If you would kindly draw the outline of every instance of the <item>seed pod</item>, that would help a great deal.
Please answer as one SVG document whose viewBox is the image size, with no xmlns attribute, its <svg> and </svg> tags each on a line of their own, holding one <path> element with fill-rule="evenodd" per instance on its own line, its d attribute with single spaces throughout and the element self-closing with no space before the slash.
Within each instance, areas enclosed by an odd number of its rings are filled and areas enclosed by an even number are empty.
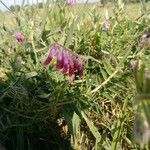
<svg viewBox="0 0 150 150">
<path fill-rule="evenodd" d="M 137 143 L 141 145 L 143 145 L 147 143 L 148 143 L 150 136 L 150 127 L 148 122 L 144 114 L 145 113 L 140 113 L 136 114 L 134 125 L 134 138 Z"/>
</svg>

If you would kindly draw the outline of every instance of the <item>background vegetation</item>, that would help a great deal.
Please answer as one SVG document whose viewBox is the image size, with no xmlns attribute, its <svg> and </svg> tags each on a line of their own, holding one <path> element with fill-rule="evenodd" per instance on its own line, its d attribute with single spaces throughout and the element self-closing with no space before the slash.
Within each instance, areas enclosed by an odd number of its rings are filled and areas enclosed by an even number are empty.
<svg viewBox="0 0 150 150">
<path fill-rule="evenodd" d="M 145 64 L 148 69 L 149 67 L 150 53 L 149 46 L 146 42 L 140 41 L 144 31 L 150 29 L 150 3 L 126 4 L 125 6 L 120 0 L 114 3 L 108 4 L 104 7 L 98 4 L 77 4 L 73 6 L 67 6 L 64 2 L 60 2 L 53 4 L 48 1 L 40 9 L 39 5 L 27 6 L 22 5 L 20 9 L 14 9 L 14 11 L 4 12 L 0 13 L 1 22 L 0 23 L 0 120 L 0 143 L 4 145 L 7 149 L 16 150 L 33 150 L 50 149 L 56 150 L 61 149 L 65 150 L 69 149 L 86 150 L 96 149 L 101 150 L 113 150 L 118 149 L 122 150 L 135 149 L 140 149 L 140 145 L 136 144 L 133 138 L 134 107 L 134 97 L 136 93 L 134 76 L 129 63 L 131 59 L 141 59 Z M 70 82 L 68 77 L 64 77 L 59 71 L 55 69 L 53 63 L 46 67 L 41 63 L 49 50 L 49 45 L 56 41 L 56 42 L 81 55 L 87 59 L 84 65 L 84 74 L 82 78 L 76 77 L 74 81 Z M 23 42 L 17 42 L 13 34 L 17 31 L 21 32 L 25 38 Z M 108 19 L 110 23 L 110 28 L 106 29 L 103 23 Z"/>
</svg>

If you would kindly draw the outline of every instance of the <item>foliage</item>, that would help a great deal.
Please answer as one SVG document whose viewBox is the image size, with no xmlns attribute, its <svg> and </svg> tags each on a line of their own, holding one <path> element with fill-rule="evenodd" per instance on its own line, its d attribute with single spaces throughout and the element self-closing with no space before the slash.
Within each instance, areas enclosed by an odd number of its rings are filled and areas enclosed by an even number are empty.
<svg viewBox="0 0 150 150">
<path fill-rule="evenodd" d="M 134 102 L 133 98 L 136 92 L 134 81 L 134 76 L 129 64 L 130 59 L 134 58 L 143 60 L 149 69 L 149 45 L 140 47 L 140 38 L 143 32 L 150 28 L 149 10 L 142 10 L 146 13 L 133 20 L 129 19 L 126 15 L 123 3 L 116 4 L 112 14 L 101 14 L 104 10 L 93 4 L 79 4 L 75 6 L 67 6 L 61 3 L 49 4 L 48 0 L 41 10 L 36 4 L 31 7 L 25 5 L 19 10 L 12 12 L 1 12 L 5 18 L 10 17 L 12 21 L 4 21 L 0 23 L 0 90 L 0 143 L 4 145 L 9 149 L 17 149 L 21 150 L 28 149 L 75 149 L 115 149 L 139 149 L 140 147 L 134 141 L 132 137 L 134 115 L 135 113 L 132 106 Z M 61 74 L 54 66 L 55 60 L 46 68 L 42 63 L 49 49 L 49 45 L 54 42 L 59 43 L 72 51 L 81 55 L 86 61 L 84 65 L 84 74 L 82 78 L 76 77 L 74 81 L 70 82 L 69 78 Z M 24 35 L 24 41 L 18 42 L 12 34 L 17 31 Z M 111 23 L 110 29 L 106 29 L 103 24 L 104 20 L 103 18 L 108 19 Z"/>
</svg>

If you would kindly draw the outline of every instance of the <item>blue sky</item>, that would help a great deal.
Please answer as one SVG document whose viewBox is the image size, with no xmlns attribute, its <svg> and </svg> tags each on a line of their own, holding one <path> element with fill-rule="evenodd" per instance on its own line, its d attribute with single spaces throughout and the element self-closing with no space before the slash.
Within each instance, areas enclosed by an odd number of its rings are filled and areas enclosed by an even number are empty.
<svg viewBox="0 0 150 150">
<path fill-rule="evenodd" d="M 16 3 L 17 4 L 21 4 L 22 2 L 22 0 L 0 0 L 1 1 L 5 3 L 8 7 L 15 4 Z M 30 4 L 35 3 L 37 3 L 37 1 L 40 2 L 45 1 L 47 0 L 25 0 L 26 5 L 29 1 Z M 6 9 L 0 2 L 0 10 L 6 10 Z M 97 1 L 97 2 L 101 0 L 89 0 L 87 1 L 90 2 L 96 2 Z M 87 0 L 77 0 L 78 2 L 82 1 L 83 2 Z"/>
</svg>

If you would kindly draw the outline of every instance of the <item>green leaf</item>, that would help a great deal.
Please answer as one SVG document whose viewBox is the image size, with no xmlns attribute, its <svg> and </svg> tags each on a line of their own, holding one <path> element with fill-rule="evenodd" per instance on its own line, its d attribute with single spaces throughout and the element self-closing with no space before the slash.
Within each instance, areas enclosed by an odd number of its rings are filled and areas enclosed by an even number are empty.
<svg viewBox="0 0 150 150">
<path fill-rule="evenodd" d="M 112 73 L 112 65 L 111 67 L 110 63 L 107 63 L 106 60 L 103 64 L 106 71 L 108 75 L 111 75 Z"/>
<path fill-rule="evenodd" d="M 76 148 L 78 147 L 78 144 L 80 136 L 80 125 L 81 121 L 78 115 L 74 112 L 73 114 L 72 121 L 73 131 L 72 129 L 73 132 L 72 137 L 75 149 Z"/>
<path fill-rule="evenodd" d="M 26 74 L 26 79 L 28 79 L 34 77 L 38 75 L 38 73 L 34 71 L 27 73 Z"/>
<path fill-rule="evenodd" d="M 145 67 L 144 63 L 140 60 L 138 61 L 138 65 L 135 71 L 135 79 L 137 91 L 139 93 L 143 93 L 143 89 L 144 75 L 144 71 Z"/>
<path fill-rule="evenodd" d="M 104 80 L 107 80 L 108 76 L 107 78 L 107 74 L 105 70 L 103 69 L 101 69 L 102 77 L 103 75 Z"/>
</svg>

